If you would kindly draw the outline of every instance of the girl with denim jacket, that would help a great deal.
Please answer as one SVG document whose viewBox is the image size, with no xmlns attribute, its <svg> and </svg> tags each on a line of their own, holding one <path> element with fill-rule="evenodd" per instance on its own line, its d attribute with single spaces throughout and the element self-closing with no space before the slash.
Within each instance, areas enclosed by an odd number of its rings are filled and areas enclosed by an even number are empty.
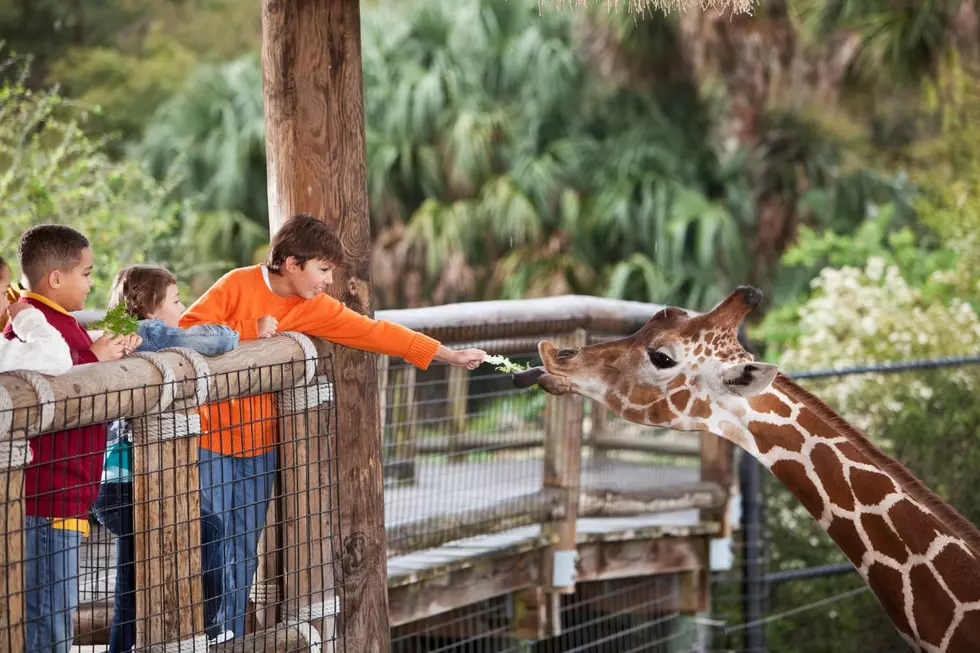
<svg viewBox="0 0 980 653">
<path fill-rule="evenodd" d="M 156 351 L 172 347 L 186 347 L 206 356 L 216 356 L 235 349 L 239 337 L 236 331 L 222 325 L 202 324 L 187 328 L 176 327 L 185 307 L 180 301 L 176 279 L 169 271 L 157 266 L 134 265 L 125 268 L 117 274 L 110 292 L 109 309 L 122 304 L 128 313 L 139 319 L 138 328 L 142 343 L 135 351 Z M 133 530 L 132 481 L 132 434 L 129 420 L 118 420 L 109 424 L 100 493 L 92 509 L 99 522 L 116 537 L 116 569 L 114 611 L 110 635 L 109 653 L 129 652 L 136 644 L 135 556 Z M 206 520 L 202 527 L 209 528 Z"/>
</svg>

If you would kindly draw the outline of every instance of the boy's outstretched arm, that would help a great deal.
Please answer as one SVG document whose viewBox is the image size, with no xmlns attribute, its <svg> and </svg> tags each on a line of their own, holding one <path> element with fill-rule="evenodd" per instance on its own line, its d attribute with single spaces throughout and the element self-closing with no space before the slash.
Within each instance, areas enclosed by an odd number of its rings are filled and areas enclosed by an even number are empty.
<svg viewBox="0 0 980 653">
<path fill-rule="evenodd" d="M 280 320 L 279 329 L 285 331 L 296 331 L 323 338 L 339 344 L 376 353 L 400 357 L 424 371 L 433 360 L 440 360 L 455 366 L 473 369 L 483 361 L 484 352 L 475 349 L 458 351 L 449 349 L 434 339 L 400 325 L 382 320 L 375 320 L 350 309 L 335 299 L 326 295 L 320 295 L 316 299 L 300 303 Z"/>
<path fill-rule="evenodd" d="M 49 375 L 60 375 L 70 370 L 73 364 L 72 354 L 67 343 L 59 332 L 49 324 L 42 313 L 37 309 L 24 304 L 11 305 L 12 327 L 14 333 L 19 339 L 10 340 L 0 339 L 0 372 L 19 370 L 27 370 Z"/>
</svg>

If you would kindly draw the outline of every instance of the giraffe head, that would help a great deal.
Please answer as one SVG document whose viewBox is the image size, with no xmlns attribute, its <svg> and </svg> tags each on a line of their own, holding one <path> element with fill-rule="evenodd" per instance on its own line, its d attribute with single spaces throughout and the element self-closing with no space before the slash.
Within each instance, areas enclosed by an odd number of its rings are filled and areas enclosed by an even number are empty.
<svg viewBox="0 0 980 653">
<path fill-rule="evenodd" d="M 737 332 L 745 316 L 762 301 L 762 291 L 744 285 L 738 288 L 710 312 L 696 316 L 676 307 L 664 308 L 651 318 L 640 330 L 628 337 L 575 349 L 559 349 L 546 340 L 538 344 L 543 366 L 515 375 L 514 382 L 520 388 L 536 383 L 549 393 L 556 395 L 575 393 L 603 403 L 616 413 L 633 422 L 682 430 L 709 430 L 713 412 L 738 412 L 745 399 L 765 391 L 776 377 L 777 366 L 758 362 L 738 343 Z"/>
</svg>

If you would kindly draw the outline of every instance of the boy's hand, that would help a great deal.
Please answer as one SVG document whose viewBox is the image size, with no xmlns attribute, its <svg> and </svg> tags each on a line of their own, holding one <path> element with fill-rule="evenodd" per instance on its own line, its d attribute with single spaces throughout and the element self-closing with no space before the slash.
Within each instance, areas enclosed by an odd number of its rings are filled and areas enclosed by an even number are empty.
<svg viewBox="0 0 980 653">
<path fill-rule="evenodd" d="M 12 321 L 20 312 L 32 307 L 28 304 L 23 302 L 17 302 L 8 305 L 7 312 Z"/>
<path fill-rule="evenodd" d="M 123 336 L 124 348 L 124 355 L 130 355 L 138 348 L 142 342 L 142 338 L 136 334 L 130 334 Z"/>
<path fill-rule="evenodd" d="M 125 348 L 130 340 L 130 336 L 123 336 L 110 333 L 106 333 L 90 346 L 90 351 L 102 362 L 121 359 L 125 354 Z"/>
<path fill-rule="evenodd" d="M 258 338 L 267 338 L 271 337 L 275 334 L 278 327 L 278 321 L 269 314 L 258 319 Z"/>
<path fill-rule="evenodd" d="M 447 362 L 455 367 L 464 367 L 469 370 L 474 370 L 482 364 L 486 356 L 486 352 L 479 349 L 473 348 L 455 351 L 454 350 L 452 358 Z"/>
</svg>

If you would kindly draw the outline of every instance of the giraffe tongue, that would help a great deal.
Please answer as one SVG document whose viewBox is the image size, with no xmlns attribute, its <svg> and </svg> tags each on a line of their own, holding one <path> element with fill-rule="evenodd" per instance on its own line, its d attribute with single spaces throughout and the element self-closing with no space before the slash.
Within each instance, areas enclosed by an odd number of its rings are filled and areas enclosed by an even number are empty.
<svg viewBox="0 0 980 653">
<path fill-rule="evenodd" d="M 542 367 L 535 367 L 512 375 L 513 382 L 516 387 L 522 389 L 530 387 L 536 384 L 540 378 L 546 374 L 546 370 Z"/>
</svg>

